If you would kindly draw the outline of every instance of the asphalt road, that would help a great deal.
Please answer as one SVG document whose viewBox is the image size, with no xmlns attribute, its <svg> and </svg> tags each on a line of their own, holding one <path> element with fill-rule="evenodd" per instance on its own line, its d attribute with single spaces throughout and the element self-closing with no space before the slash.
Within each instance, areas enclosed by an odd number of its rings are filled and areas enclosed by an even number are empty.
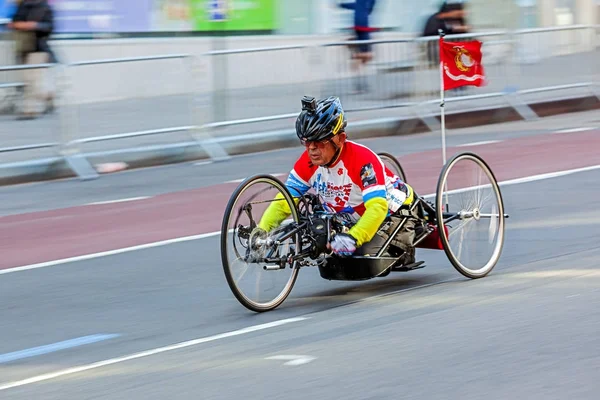
<svg viewBox="0 0 600 400">
<path fill-rule="evenodd" d="M 600 358 L 600 314 L 597 305 L 600 300 L 599 188 L 600 170 L 594 170 L 501 187 L 509 216 L 503 256 L 491 276 L 473 282 L 461 277 L 451 266 L 442 252 L 421 250 L 416 254 L 427 263 L 427 268 L 360 283 L 322 281 L 316 270 L 303 270 L 291 295 L 279 309 L 265 314 L 253 314 L 239 305 L 226 285 L 220 265 L 217 236 L 0 275 L 0 399 L 138 399 L 335 398 L 361 399 L 404 398 L 433 399 L 464 398 L 597 399 Z M 146 196 L 207 186 L 259 172 L 286 172 L 268 169 L 259 163 L 267 154 L 240 157 L 226 165 L 183 165 L 122 173 L 84 184 L 73 180 L 2 188 L 1 215 L 12 215 L 128 197 Z M 598 119 L 598 112 L 528 125 L 511 124 L 450 133 L 450 145 L 513 138 L 533 136 L 543 145 L 549 131 L 577 127 Z M 440 138 L 431 135 L 371 140 L 373 147 L 400 155 L 435 149 Z M 113 335 L 97 342 L 35 355 L 32 350 L 6 362 L 15 352 L 93 335 Z M 292 161 L 294 150 L 268 153 L 268 165 Z M 285 365 L 286 360 L 267 358 L 292 355 L 300 365 Z"/>
</svg>

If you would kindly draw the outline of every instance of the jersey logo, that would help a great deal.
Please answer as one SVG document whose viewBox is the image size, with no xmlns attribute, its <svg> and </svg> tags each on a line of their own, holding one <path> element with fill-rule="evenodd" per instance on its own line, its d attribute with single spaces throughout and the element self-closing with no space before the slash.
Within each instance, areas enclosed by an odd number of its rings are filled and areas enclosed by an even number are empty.
<svg viewBox="0 0 600 400">
<path fill-rule="evenodd" d="M 337 172 L 337 174 L 341 176 L 341 174 L 342 176 L 344 172 L 343 168 L 339 168 Z"/>
<path fill-rule="evenodd" d="M 363 186 L 365 188 L 369 186 L 373 185 L 377 183 L 377 181 L 375 173 L 373 169 L 373 165 L 370 163 L 363 166 L 360 171 L 360 175 Z"/>
</svg>

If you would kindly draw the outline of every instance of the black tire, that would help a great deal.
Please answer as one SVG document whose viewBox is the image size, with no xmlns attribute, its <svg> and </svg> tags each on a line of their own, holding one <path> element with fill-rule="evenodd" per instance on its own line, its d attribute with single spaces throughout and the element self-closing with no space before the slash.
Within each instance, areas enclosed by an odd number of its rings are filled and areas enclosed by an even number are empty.
<svg viewBox="0 0 600 400">
<path fill-rule="evenodd" d="M 239 185 L 232 195 L 225 209 L 221 230 L 221 254 L 222 264 L 227 282 L 233 294 L 242 305 L 251 310 L 257 312 L 269 311 L 275 309 L 288 297 L 295 283 L 299 270 L 294 263 L 291 265 L 287 264 L 287 268 L 275 271 L 267 270 L 260 266 L 261 263 L 250 263 L 241 259 L 239 249 L 247 250 L 243 246 L 243 240 L 238 234 L 238 223 L 249 214 L 241 209 L 250 201 L 238 204 L 241 197 L 249 191 L 251 187 L 262 184 L 275 189 L 274 193 L 267 194 L 267 189 L 258 192 L 251 200 L 260 194 L 265 194 L 270 200 L 258 202 L 263 204 L 268 203 L 272 200 L 277 192 L 282 193 L 284 199 L 288 204 L 292 212 L 291 217 L 298 224 L 299 216 L 291 195 L 283 183 L 270 175 L 256 175 L 245 180 Z M 233 261 L 239 262 L 246 265 L 246 269 L 238 280 L 239 282 L 249 269 L 257 273 L 268 274 L 284 274 L 277 276 L 286 279 L 283 287 L 273 298 L 265 302 L 253 300 L 244 291 L 234 277 L 232 270 Z M 295 246 L 293 252 L 297 254 L 300 248 L 300 236 L 297 234 L 291 237 Z M 285 274 L 290 270 L 289 277 Z M 255 222 L 261 219 L 259 215 Z M 238 242 L 240 247 L 235 247 Z M 229 245 L 234 246 L 230 250 Z M 261 285 L 257 282 L 256 287 Z M 237 258 L 232 259 L 231 255 Z"/>
<path fill-rule="evenodd" d="M 403 182 L 407 183 L 406 175 L 401 165 L 397 159 L 392 155 L 388 153 L 384 152 L 377 153 L 377 154 L 390 170 L 400 177 Z"/>
<path fill-rule="evenodd" d="M 466 277 L 473 279 L 484 277 L 491 272 L 500 258 L 504 242 L 505 230 L 505 220 L 503 199 L 495 176 L 485 161 L 476 154 L 469 152 L 463 152 L 452 157 L 443 168 L 439 176 L 436 194 L 436 204 L 437 224 L 441 240 L 445 253 L 456 270 Z M 462 252 L 462 243 L 468 226 L 473 227 L 478 224 L 475 231 L 476 235 L 471 241 L 470 247 L 480 249 L 485 242 L 490 243 L 495 237 L 495 243 L 489 257 L 485 262 L 466 262 L 469 256 L 463 257 Z M 479 171 L 476 184 L 472 184 L 468 182 L 470 176 L 469 163 L 475 165 Z M 457 253 L 453 248 L 451 237 L 460 231 L 461 247 Z M 483 197 L 482 192 L 488 189 L 493 196 L 493 202 L 489 213 L 484 203 L 489 196 Z M 451 207 L 446 211 L 450 201 L 463 196 L 469 198 L 469 202 L 460 201 L 460 205 Z M 463 216 L 450 222 L 444 216 L 444 212 Z M 451 224 L 458 227 L 447 234 L 445 228 Z M 487 230 L 476 231 L 485 226 L 484 222 L 489 220 L 490 224 Z M 453 176 L 452 170 L 460 163 L 462 163 Z M 473 268 L 477 264 L 482 264 L 481 268 Z M 487 178 L 487 182 L 481 182 L 482 177 Z"/>
</svg>

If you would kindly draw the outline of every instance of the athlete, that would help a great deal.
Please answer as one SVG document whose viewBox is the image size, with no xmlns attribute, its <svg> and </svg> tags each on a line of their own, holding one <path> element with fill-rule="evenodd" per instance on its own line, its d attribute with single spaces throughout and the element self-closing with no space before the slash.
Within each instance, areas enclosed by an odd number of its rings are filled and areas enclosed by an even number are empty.
<svg viewBox="0 0 600 400">
<path fill-rule="evenodd" d="M 339 256 L 362 255 L 374 255 L 382 246 L 385 239 L 376 234 L 387 216 L 394 213 L 403 205 L 410 205 L 414 200 L 414 190 L 388 169 L 374 152 L 365 146 L 349 140 L 345 130 L 347 123 L 340 100 L 336 97 L 329 97 L 318 101 L 314 98 L 305 96 L 302 100 L 302 110 L 296 121 L 296 134 L 306 149 L 296 162 L 285 184 L 294 198 L 301 196 L 312 188 L 325 207 L 338 213 L 347 213 L 356 223 L 345 233 L 338 233 L 333 237 L 328 246 L 331 251 Z M 257 227 L 262 236 L 277 226 L 291 214 L 288 204 L 282 201 L 276 201 L 271 203 L 263 215 Z M 414 262 L 414 249 L 406 242 L 402 247 L 404 259 L 402 263 L 406 265 Z"/>
</svg>

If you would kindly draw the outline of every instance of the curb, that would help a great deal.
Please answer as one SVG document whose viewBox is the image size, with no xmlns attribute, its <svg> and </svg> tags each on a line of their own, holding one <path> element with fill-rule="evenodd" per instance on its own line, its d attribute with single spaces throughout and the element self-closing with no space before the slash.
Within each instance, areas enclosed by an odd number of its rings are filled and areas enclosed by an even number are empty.
<svg viewBox="0 0 600 400">
<path fill-rule="evenodd" d="M 209 154 L 196 142 L 186 142 L 169 145 L 161 145 L 122 149 L 108 152 L 87 153 L 81 154 L 93 165 L 116 163 L 125 163 L 128 169 L 140 168 L 210 159 Z M 77 177 L 66 161 L 60 157 L 55 157 L 8 164 L 0 164 L 0 186 Z M 297 138 L 293 129 L 261 132 L 208 140 L 205 143 L 219 143 L 231 156 L 297 146 Z M 359 121 L 352 124 L 352 137 L 358 139 L 407 135 L 432 131 L 425 120 L 434 120 L 436 124 L 440 122 L 440 114 L 428 114 L 421 117 L 407 118 L 393 118 Z M 499 123 L 525 120 L 516 110 L 509 106 L 472 109 L 458 112 L 446 113 L 446 126 L 450 129 L 455 129 Z M 593 110 L 600 110 L 600 98 L 591 95 L 583 97 L 573 97 L 542 101 L 528 104 L 531 110 L 540 118 L 568 113 Z"/>
</svg>

